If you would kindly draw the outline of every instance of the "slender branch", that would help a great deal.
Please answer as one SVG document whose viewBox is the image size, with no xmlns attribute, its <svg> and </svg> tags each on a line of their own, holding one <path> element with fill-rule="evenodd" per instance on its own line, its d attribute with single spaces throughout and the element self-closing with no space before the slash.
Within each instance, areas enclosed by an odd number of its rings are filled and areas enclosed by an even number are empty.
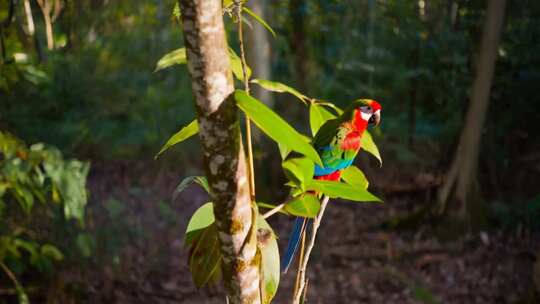
<svg viewBox="0 0 540 304">
<path fill-rule="evenodd" d="M 311 235 L 309 241 L 302 263 L 299 268 L 300 282 L 299 287 L 294 296 L 293 304 L 299 304 L 306 284 L 305 273 L 306 275 L 306 270 L 310 255 L 314 247 L 317 232 L 320 225 L 327 205 L 329 200 L 329 196 L 324 196 L 319 213 L 313 222 L 313 226 Z"/>
<path fill-rule="evenodd" d="M 280 210 L 284 208 L 288 201 L 283 203 L 282 203 L 274 208 L 263 214 L 263 218 L 265 219 L 280 211 Z"/>
<path fill-rule="evenodd" d="M 238 25 L 238 36 L 240 48 L 240 53 L 244 88 L 247 93 L 250 94 L 250 90 L 249 81 L 247 73 L 247 66 L 244 43 L 243 33 L 242 10 L 243 5 L 241 1 L 235 0 L 236 13 Z M 255 178 L 253 156 L 252 142 L 251 129 L 251 124 L 249 119 L 246 115 L 245 119 L 246 127 L 247 153 L 248 153 L 247 161 L 249 176 L 249 184 L 251 200 L 255 202 Z"/>
<path fill-rule="evenodd" d="M 14 284 L 15 288 L 16 286 L 17 292 L 21 287 L 21 286 L 15 275 L 13 273 L 3 262 L 0 262 L 0 267 Z"/>
<path fill-rule="evenodd" d="M 305 251 L 306 233 L 306 229 L 307 221 L 304 221 L 304 222 L 301 229 L 301 237 L 300 252 L 299 256 L 298 267 L 295 282 L 295 286 L 293 294 L 294 296 L 298 292 L 300 284 L 300 270 L 303 263 Z"/>
</svg>

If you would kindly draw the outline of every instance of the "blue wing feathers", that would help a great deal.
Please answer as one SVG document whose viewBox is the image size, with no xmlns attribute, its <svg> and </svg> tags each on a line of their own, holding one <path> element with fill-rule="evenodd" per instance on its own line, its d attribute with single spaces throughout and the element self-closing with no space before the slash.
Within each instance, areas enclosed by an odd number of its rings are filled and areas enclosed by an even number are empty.
<svg viewBox="0 0 540 304">
<path fill-rule="evenodd" d="M 286 273 L 294 258 L 296 252 L 299 245 L 302 233 L 305 227 L 304 223 L 306 222 L 306 218 L 296 217 L 294 224 L 293 229 L 290 235 L 287 247 L 286 252 L 282 260 L 281 267 L 281 272 Z"/>
</svg>

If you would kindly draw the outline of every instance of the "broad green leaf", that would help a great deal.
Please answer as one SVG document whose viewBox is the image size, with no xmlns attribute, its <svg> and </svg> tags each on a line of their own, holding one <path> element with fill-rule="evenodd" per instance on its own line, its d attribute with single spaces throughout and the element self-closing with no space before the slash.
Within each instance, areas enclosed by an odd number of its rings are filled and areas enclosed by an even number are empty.
<svg viewBox="0 0 540 304">
<path fill-rule="evenodd" d="M 282 83 L 278 82 L 261 79 L 254 79 L 250 81 L 257 84 L 265 89 L 273 92 L 284 93 L 289 93 L 295 96 L 299 99 L 304 103 L 306 103 L 309 99 L 308 97 L 302 94 L 293 88 L 290 87 Z"/>
<path fill-rule="evenodd" d="M 305 185 L 305 183 L 311 181 L 314 173 L 314 162 L 305 157 L 299 157 L 293 158 L 287 160 L 282 163 L 282 166 L 288 178 L 292 181 L 296 183 L 299 187 L 303 189 Z"/>
<path fill-rule="evenodd" d="M 238 80 L 243 81 L 244 77 L 243 79 L 242 63 L 241 59 L 232 48 L 229 48 L 229 52 L 231 67 L 233 73 Z M 246 66 L 246 70 L 247 78 L 249 79 L 251 75 L 251 70 L 249 66 Z"/>
<path fill-rule="evenodd" d="M 171 137 L 169 139 L 162 147 L 158 153 L 156 154 L 155 158 L 156 160 L 159 156 L 161 154 L 169 148 L 185 140 L 198 133 L 198 129 L 199 131 L 197 120 L 193 120 L 193 121 L 176 133 Z"/>
<path fill-rule="evenodd" d="M 183 179 L 181 183 L 177 186 L 173 193 L 173 200 L 175 200 L 179 194 L 187 188 L 190 184 L 194 182 L 198 184 L 208 193 L 210 193 L 208 182 L 205 176 L 191 176 Z"/>
<path fill-rule="evenodd" d="M 312 146 L 305 140 L 304 136 L 299 133 L 282 118 L 262 102 L 250 96 L 244 90 L 235 90 L 235 98 L 239 107 L 263 132 L 275 141 L 285 146 L 290 149 L 300 153 L 306 156 L 321 166 L 322 162 L 319 156 Z"/>
<path fill-rule="evenodd" d="M 380 202 L 381 200 L 366 190 L 355 186 L 344 183 L 331 181 L 317 180 L 313 180 L 311 184 L 308 186 L 308 190 L 314 190 L 318 192 L 321 192 L 331 198 L 340 198 L 353 201 L 366 202 Z"/>
<path fill-rule="evenodd" d="M 361 148 L 374 156 L 379 160 L 380 166 L 382 166 L 382 160 L 378 149 L 372 138 L 371 134 L 366 130 L 362 136 L 361 141 Z"/>
<path fill-rule="evenodd" d="M 215 220 L 213 210 L 213 204 L 210 202 L 208 202 L 195 211 L 190 220 L 187 227 L 185 235 L 185 244 L 191 244 L 196 236 L 198 236 L 202 230 L 211 225 Z"/>
<path fill-rule="evenodd" d="M 179 48 L 164 55 L 157 63 L 154 72 L 156 72 L 174 65 L 179 64 L 183 64 L 187 63 L 186 50 L 185 48 Z"/>
<path fill-rule="evenodd" d="M 315 136 L 318 131 L 323 124 L 328 120 L 335 118 L 336 116 L 321 106 L 316 103 L 312 103 L 310 106 L 310 118 L 309 116 L 311 131 L 312 135 Z"/>
<path fill-rule="evenodd" d="M 210 280 L 218 270 L 221 262 L 221 254 L 218 237 L 218 234 L 215 223 L 214 223 L 204 229 L 193 243 L 190 252 L 189 265 L 191 274 L 195 284 L 197 287 L 201 287 L 208 283 Z"/>
<path fill-rule="evenodd" d="M 271 227 L 263 217 L 260 214 L 258 217 L 257 226 L 262 235 L 259 239 L 258 246 L 261 253 L 261 266 L 262 288 L 261 292 L 262 296 L 262 304 L 269 304 L 276 293 L 279 285 L 280 273 L 280 263 L 279 250 L 277 242 L 277 238 Z"/>
<path fill-rule="evenodd" d="M 278 142 L 278 146 L 281 158 L 283 159 L 281 160 L 285 160 L 288 155 L 290 154 L 291 150 L 289 148 Z"/>
<path fill-rule="evenodd" d="M 299 197 L 294 198 L 286 204 L 285 209 L 287 212 L 293 215 L 298 216 L 310 218 L 314 218 L 318 214 L 320 207 L 320 201 L 315 195 L 311 194 L 306 194 Z"/>
<path fill-rule="evenodd" d="M 55 188 L 58 192 L 54 195 L 59 195 L 62 199 L 64 207 L 64 213 L 67 219 L 74 218 L 82 222 L 84 219 L 84 211 L 87 201 L 86 178 L 88 174 L 90 165 L 88 163 L 75 160 L 64 162 L 59 159 L 55 161 L 52 160 L 53 156 L 60 158 L 59 154 L 55 153 L 51 153 L 49 156 L 51 159 L 44 163 L 43 167 L 46 174 L 52 181 Z"/>
<path fill-rule="evenodd" d="M 61 251 L 55 246 L 51 244 L 46 244 L 42 245 L 40 250 L 42 255 L 49 257 L 54 260 L 59 261 L 63 260 L 64 257 Z"/>
<path fill-rule="evenodd" d="M 275 38 L 276 34 L 272 28 L 258 15 L 246 7 L 243 7 L 243 10 L 252 17 L 264 27 L 265 27 Z"/>
<path fill-rule="evenodd" d="M 363 189 L 367 189 L 369 185 L 369 183 L 364 174 L 358 167 L 355 166 L 351 166 L 343 170 L 341 174 L 341 178 L 348 184 L 357 187 L 359 187 Z"/>
</svg>

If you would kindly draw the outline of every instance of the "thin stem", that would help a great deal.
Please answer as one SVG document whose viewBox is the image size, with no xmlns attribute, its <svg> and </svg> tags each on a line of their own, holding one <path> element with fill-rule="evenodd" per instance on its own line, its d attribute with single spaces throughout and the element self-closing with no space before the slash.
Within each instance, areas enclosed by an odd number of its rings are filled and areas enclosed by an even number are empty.
<svg viewBox="0 0 540 304">
<path fill-rule="evenodd" d="M 322 220 L 323 215 L 329 200 L 329 196 L 324 196 L 323 199 L 319 213 L 313 222 L 313 226 L 312 231 L 306 251 L 304 256 L 303 261 L 299 268 L 300 281 L 298 290 L 294 294 L 293 304 L 299 304 L 305 287 L 306 281 L 305 277 L 307 265 L 309 260 L 310 255 L 314 247 L 317 232 Z"/>
<path fill-rule="evenodd" d="M 265 219 L 280 211 L 280 210 L 284 208 L 287 202 L 286 202 L 284 203 L 283 203 L 270 210 L 264 214 L 263 213 L 263 218 Z"/>
<path fill-rule="evenodd" d="M 240 48 L 240 53 L 244 88 L 248 95 L 250 93 L 249 80 L 247 74 L 247 64 L 245 52 L 243 33 L 242 10 L 243 5 L 241 1 L 235 1 L 237 18 L 238 26 L 238 36 Z M 251 124 L 249 119 L 246 115 L 245 119 L 246 127 L 247 154 L 248 152 L 247 163 L 249 170 L 249 184 L 251 200 L 254 201 L 255 199 L 255 178 L 253 156 L 252 140 L 251 131 Z"/>
<path fill-rule="evenodd" d="M 301 233 L 301 238 L 300 251 L 298 265 L 297 273 L 295 283 L 294 293 L 292 294 L 296 294 L 298 291 L 300 283 L 300 270 L 303 263 L 304 258 L 305 250 L 306 232 L 307 220 L 305 220 L 302 226 Z"/>
<path fill-rule="evenodd" d="M 3 262 L 0 262 L 0 267 L 14 284 L 17 290 L 17 293 L 21 288 L 21 286 L 15 275 L 13 273 Z"/>
</svg>

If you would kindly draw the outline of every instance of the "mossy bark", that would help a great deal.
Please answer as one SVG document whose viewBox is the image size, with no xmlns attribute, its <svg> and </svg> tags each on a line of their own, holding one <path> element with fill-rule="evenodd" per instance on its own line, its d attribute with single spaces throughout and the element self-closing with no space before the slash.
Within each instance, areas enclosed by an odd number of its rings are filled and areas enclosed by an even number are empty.
<svg viewBox="0 0 540 304">
<path fill-rule="evenodd" d="M 234 90 L 223 21 L 221 0 L 180 0 L 182 23 L 187 54 L 188 68 L 192 81 L 192 88 L 195 99 L 200 138 L 202 143 L 204 163 L 214 205 L 214 211 L 223 260 L 222 269 L 230 303 L 260 303 L 259 284 L 260 276 L 256 258 L 256 234 L 253 228 L 255 215 L 251 206 L 245 156 L 243 151 L 236 104 L 232 94 Z"/>
</svg>

